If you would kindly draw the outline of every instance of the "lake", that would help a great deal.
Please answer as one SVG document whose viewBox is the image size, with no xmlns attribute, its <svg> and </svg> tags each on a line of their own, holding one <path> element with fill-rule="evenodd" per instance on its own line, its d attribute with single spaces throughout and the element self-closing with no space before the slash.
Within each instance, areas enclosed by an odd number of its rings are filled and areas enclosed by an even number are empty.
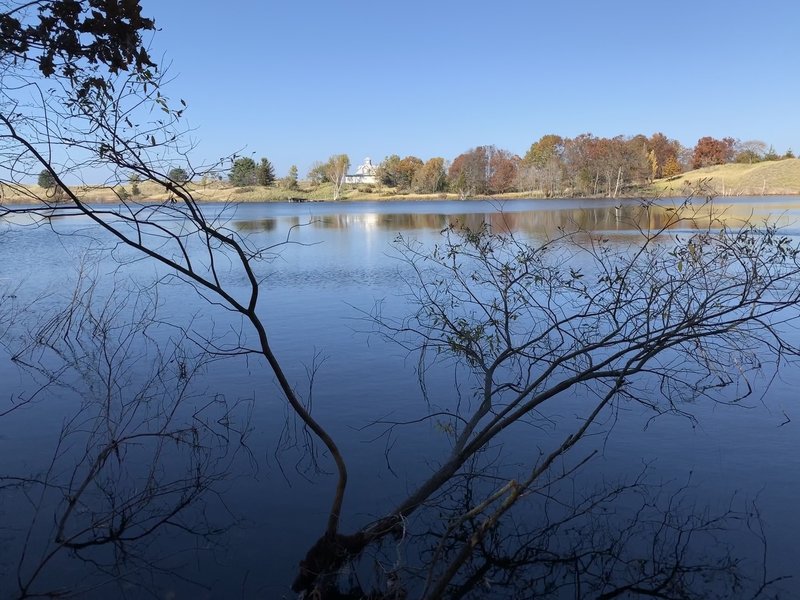
<svg viewBox="0 0 800 600">
<path fill-rule="evenodd" d="M 388 430 L 385 422 L 414 421 L 432 406 L 447 405 L 469 390 L 454 384 L 454 369 L 444 364 L 429 369 L 424 395 L 419 385 L 417 357 L 376 333 L 366 316 L 379 305 L 385 317 L 405 315 L 410 309 L 404 279 L 408 272 L 392 243 L 400 235 L 432 246 L 450 222 L 488 226 L 540 243 L 565 230 L 580 228 L 602 235 L 621 248 L 637 243 L 637 227 L 662 225 L 666 212 L 644 213 L 637 202 L 605 200 L 516 200 L 508 201 L 345 203 L 209 205 L 204 208 L 266 252 L 257 272 L 263 283 L 259 307 L 275 352 L 296 389 L 305 395 L 313 372 L 313 415 L 338 439 L 352 475 L 345 502 L 343 530 L 355 529 L 390 507 L 442 459 L 448 440 L 436 422 L 426 421 Z M 106 389 L 93 380 L 109 355 L 75 343 L 76 354 L 101 366 L 83 374 L 69 368 L 72 358 L 45 356 L 46 368 L 61 368 L 62 386 L 10 360 L 26 332 L 40 326 L 72 297 L 80 271 L 99 277 L 92 292 L 99 307 L 110 297 L 127 302 L 115 317 L 119 323 L 144 310 L 155 310 L 151 327 L 115 357 L 125 363 L 113 376 L 120 397 L 137 392 L 159 358 L 154 349 L 183 329 L 191 329 L 194 341 L 215 339 L 219 350 L 249 341 L 237 318 L 168 277 L 169 273 L 98 234 L 86 218 L 54 219 L 36 226 L 19 216 L 0 224 L 0 292 L 5 320 L 0 320 L 4 346 L 0 364 L 4 401 L 34 395 L 34 401 L 0 418 L 0 475 L 69 479 L 92 439 L 88 424 L 74 415 L 80 402 Z M 212 527 L 230 527 L 226 534 L 207 539 L 159 538 L 148 550 L 164 571 L 176 570 L 203 585 L 148 571 L 139 563 L 128 585 L 134 598 L 138 578 L 150 579 L 163 598 L 286 597 L 299 560 L 324 528 L 334 481 L 330 459 L 318 449 L 318 468 L 308 460 L 302 429 L 288 415 L 279 389 L 264 364 L 249 355 L 204 361 L 194 375 L 182 411 L 216 410 L 226 401 L 234 431 L 247 433 L 247 449 L 233 435 L 231 445 L 208 454 L 229 473 L 202 498 L 202 509 Z M 796 500 L 800 495 L 800 416 L 797 406 L 800 372 L 795 365 L 755 380 L 755 392 L 737 406 L 700 402 L 688 408 L 696 420 L 667 415 L 650 422 L 651 413 L 635 407 L 602 420 L 596 433 L 601 443 L 587 442 L 586 449 L 600 448 L 577 485 L 588 488 L 619 477 L 634 476 L 648 464 L 652 478 L 670 490 L 687 485 L 691 501 L 718 511 L 756 501 L 768 543 L 768 574 L 800 576 L 794 555 L 800 526 Z M 0 491 L 0 590 L 12 589 L 28 531 L 32 531 L 20 572 L 30 573 L 44 556 L 55 529 L 51 506 L 64 498 L 38 490 L 25 496 L 14 486 Z M 729 222 L 778 220 L 789 236 L 799 236 L 800 202 L 796 198 L 724 198 Z M 516 431 L 502 443 L 509 469 L 568 424 L 580 397 L 567 398 L 551 416 L 552 430 Z M 49 559 L 41 577 L 43 586 L 80 581 L 88 567 L 72 558 Z M 754 570 L 757 564 L 746 530 L 734 535 Z M 182 468 L 182 455 L 163 450 L 163 472 Z M 227 288 L 240 292 L 246 283 L 242 276 L 220 269 Z M 190 352 L 165 357 L 169 364 L 194 365 Z M 132 473 L 146 469 L 131 451 Z M 59 447 L 59 431 L 71 432 Z M 96 330 L 82 342 L 102 338 Z"/>
</svg>

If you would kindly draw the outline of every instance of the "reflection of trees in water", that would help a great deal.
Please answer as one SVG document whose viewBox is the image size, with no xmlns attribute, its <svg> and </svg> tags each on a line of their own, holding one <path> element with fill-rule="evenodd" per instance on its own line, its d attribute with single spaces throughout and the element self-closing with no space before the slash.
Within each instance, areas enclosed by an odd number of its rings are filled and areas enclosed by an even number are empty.
<svg viewBox="0 0 800 600">
<path fill-rule="evenodd" d="M 280 222 L 282 226 L 290 227 L 299 224 L 299 217 L 278 218 L 267 218 L 251 220 L 238 220 L 233 223 L 236 230 L 242 232 L 269 232 L 275 230 Z"/>
<path fill-rule="evenodd" d="M 316 216 L 311 216 L 308 221 L 312 227 L 323 229 L 359 229 L 372 228 L 389 231 L 424 230 L 439 231 L 453 222 L 474 229 L 486 222 L 496 232 L 520 232 L 530 234 L 550 234 L 561 229 L 569 231 L 579 230 L 612 232 L 619 231 L 658 230 L 669 226 L 672 208 L 652 205 L 646 206 L 631 204 L 616 208 L 612 206 L 569 208 L 515 212 L 462 213 L 458 214 L 424 213 L 340 213 Z M 255 232 L 267 232 L 279 229 L 287 229 L 300 223 L 298 216 L 249 220 L 238 220 L 234 225 L 238 231 Z M 708 221 L 694 223 L 695 227 L 708 225 Z"/>
</svg>

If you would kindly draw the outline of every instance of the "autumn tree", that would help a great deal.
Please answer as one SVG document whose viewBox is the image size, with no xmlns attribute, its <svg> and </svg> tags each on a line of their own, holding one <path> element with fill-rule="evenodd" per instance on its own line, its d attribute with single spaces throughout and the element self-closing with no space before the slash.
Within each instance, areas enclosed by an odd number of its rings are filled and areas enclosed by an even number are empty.
<svg viewBox="0 0 800 600">
<path fill-rule="evenodd" d="M 647 138 L 641 134 L 633 137 L 618 136 L 611 138 L 600 138 L 588 133 L 565 141 L 565 169 L 575 194 L 614 197 L 622 191 L 643 184 L 651 178 L 652 167 L 648 159 Z"/>
<path fill-rule="evenodd" d="M 411 189 L 414 178 L 419 170 L 423 167 L 424 163 L 420 158 L 413 156 L 405 156 L 400 162 L 398 166 L 397 180 L 400 188 L 406 190 Z"/>
<path fill-rule="evenodd" d="M 396 187 L 402 190 L 407 190 L 411 189 L 414 178 L 419 170 L 425 165 L 422 160 L 414 156 L 407 156 L 400 160 L 396 167 L 394 178 L 396 182 Z"/>
<path fill-rule="evenodd" d="M 564 154 L 566 170 L 572 188 L 577 195 L 597 195 L 600 182 L 601 172 L 603 171 L 598 139 L 590 133 L 585 133 L 566 140 Z"/>
<path fill-rule="evenodd" d="M 488 194 L 501 193 L 512 189 L 517 176 L 519 158 L 508 151 L 490 145 L 476 147 L 456 157 L 450 166 L 448 173 L 449 188 L 463 197 L 476 194 Z"/>
<path fill-rule="evenodd" d="M 410 190 L 416 174 L 423 166 L 423 161 L 417 157 L 413 156 L 407 156 L 401 159 L 398 155 L 389 155 L 378 166 L 376 172 L 376 176 L 382 185 L 395 188 L 399 190 Z"/>
<path fill-rule="evenodd" d="M 539 190 L 548 198 L 561 192 L 561 188 L 564 170 L 563 154 L 564 150 L 564 139 L 560 136 L 553 134 L 548 134 L 541 137 L 538 141 L 533 143 L 519 164 L 516 187 L 520 190 Z"/>
<path fill-rule="evenodd" d="M 507 150 L 497 148 L 493 146 L 488 146 L 487 153 L 488 186 L 490 194 L 498 194 L 508 192 L 513 190 L 517 177 L 520 158 Z"/>
<path fill-rule="evenodd" d="M 307 174 L 308 179 L 312 185 L 320 185 L 328 181 L 325 164 L 319 161 L 316 161 L 312 163 Z"/>
<path fill-rule="evenodd" d="M 654 150 L 650 149 L 647 156 L 648 163 L 650 167 L 651 175 L 650 179 L 652 180 L 657 178 L 661 170 L 661 166 L 658 162 Z"/>
<path fill-rule="evenodd" d="M 699 139 L 694 148 L 692 159 L 692 168 L 695 169 L 710 166 L 728 163 L 733 161 L 736 142 L 733 138 L 727 137 L 721 140 L 708 136 Z"/>
<path fill-rule="evenodd" d="M 461 154 L 454 159 L 448 170 L 448 186 L 463 198 L 477 194 L 484 194 L 488 192 L 488 181 L 487 172 L 488 162 L 486 146 L 479 146 Z"/>
<path fill-rule="evenodd" d="M 668 158 L 662 169 L 662 176 L 666 178 L 674 177 L 682 173 L 682 169 L 679 162 L 677 157 L 672 156 Z"/>
<path fill-rule="evenodd" d="M 542 168 L 552 161 L 561 159 L 564 149 L 564 139 L 560 136 L 553 134 L 548 134 L 543 136 L 537 141 L 532 144 L 526 154 L 522 159 L 522 163 L 526 165 L 532 165 L 538 168 Z"/>
<path fill-rule="evenodd" d="M 651 135 L 646 144 L 648 151 L 653 153 L 653 159 L 651 163 L 653 171 L 653 178 L 658 178 L 671 176 L 675 174 L 674 169 L 678 162 L 682 148 L 681 144 L 677 140 L 671 139 L 662 133 L 658 132 Z M 668 163 L 671 165 L 671 175 L 665 173 L 665 168 Z"/>
<path fill-rule="evenodd" d="M 420 193 L 435 193 L 445 191 L 447 180 L 446 172 L 444 167 L 445 163 L 444 159 L 440 157 L 434 157 L 425 162 L 425 164 L 416 171 L 412 185 L 413 190 Z"/>
<path fill-rule="evenodd" d="M 350 160 L 347 154 L 339 154 L 337 155 L 332 155 L 323 166 L 323 171 L 327 180 L 333 184 L 333 200 L 335 201 L 339 199 L 341 189 L 344 184 L 345 177 L 350 166 Z"/>
</svg>

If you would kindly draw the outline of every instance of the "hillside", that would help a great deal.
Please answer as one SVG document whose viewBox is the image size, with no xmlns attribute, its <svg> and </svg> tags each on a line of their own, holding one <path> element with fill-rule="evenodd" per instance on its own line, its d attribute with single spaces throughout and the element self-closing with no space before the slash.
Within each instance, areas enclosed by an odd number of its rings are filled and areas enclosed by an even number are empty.
<svg viewBox="0 0 800 600">
<path fill-rule="evenodd" d="M 674 178 L 658 180 L 652 184 L 652 192 L 656 195 L 686 195 L 703 183 L 711 188 L 709 193 L 718 196 L 781 195 L 791 195 L 800 194 L 800 159 L 784 159 L 784 160 L 764 162 L 752 164 L 728 164 L 702 168 L 688 172 Z"/>
</svg>

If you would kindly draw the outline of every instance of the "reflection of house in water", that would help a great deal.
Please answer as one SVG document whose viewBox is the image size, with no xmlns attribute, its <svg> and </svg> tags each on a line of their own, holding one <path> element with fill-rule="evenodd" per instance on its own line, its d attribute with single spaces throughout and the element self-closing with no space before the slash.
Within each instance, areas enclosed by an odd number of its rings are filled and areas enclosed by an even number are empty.
<svg viewBox="0 0 800 600">
<path fill-rule="evenodd" d="M 233 224 L 237 231 L 252 232 L 286 231 L 303 223 L 314 228 L 348 230 L 381 230 L 394 232 L 425 230 L 439 232 L 451 225 L 476 230 L 487 224 L 492 232 L 522 232 L 546 239 L 553 231 L 578 232 L 593 239 L 598 235 L 613 240 L 624 240 L 643 231 L 659 231 L 675 219 L 671 207 L 643 206 L 633 203 L 619 204 L 619 211 L 614 205 L 582 205 L 568 201 L 561 207 L 550 209 L 537 206 L 517 211 L 512 210 L 484 212 L 483 205 L 468 213 L 439 211 L 440 207 L 461 210 L 465 207 L 462 203 L 420 203 L 413 208 L 419 212 L 388 212 L 393 207 L 386 204 L 385 211 L 363 212 L 336 209 L 331 213 L 325 211 L 306 213 L 302 217 L 295 214 L 278 216 L 270 218 L 234 220 Z M 706 227 L 711 218 L 697 214 L 693 227 Z M 751 209 L 746 205 L 742 205 L 742 211 Z M 684 222 L 679 222 L 680 227 L 688 227 Z"/>
<path fill-rule="evenodd" d="M 376 184 L 377 182 L 376 172 L 377 168 L 373 164 L 370 158 L 366 157 L 362 165 L 358 166 L 355 174 L 349 174 L 345 176 L 344 183 L 349 184 Z"/>
</svg>

